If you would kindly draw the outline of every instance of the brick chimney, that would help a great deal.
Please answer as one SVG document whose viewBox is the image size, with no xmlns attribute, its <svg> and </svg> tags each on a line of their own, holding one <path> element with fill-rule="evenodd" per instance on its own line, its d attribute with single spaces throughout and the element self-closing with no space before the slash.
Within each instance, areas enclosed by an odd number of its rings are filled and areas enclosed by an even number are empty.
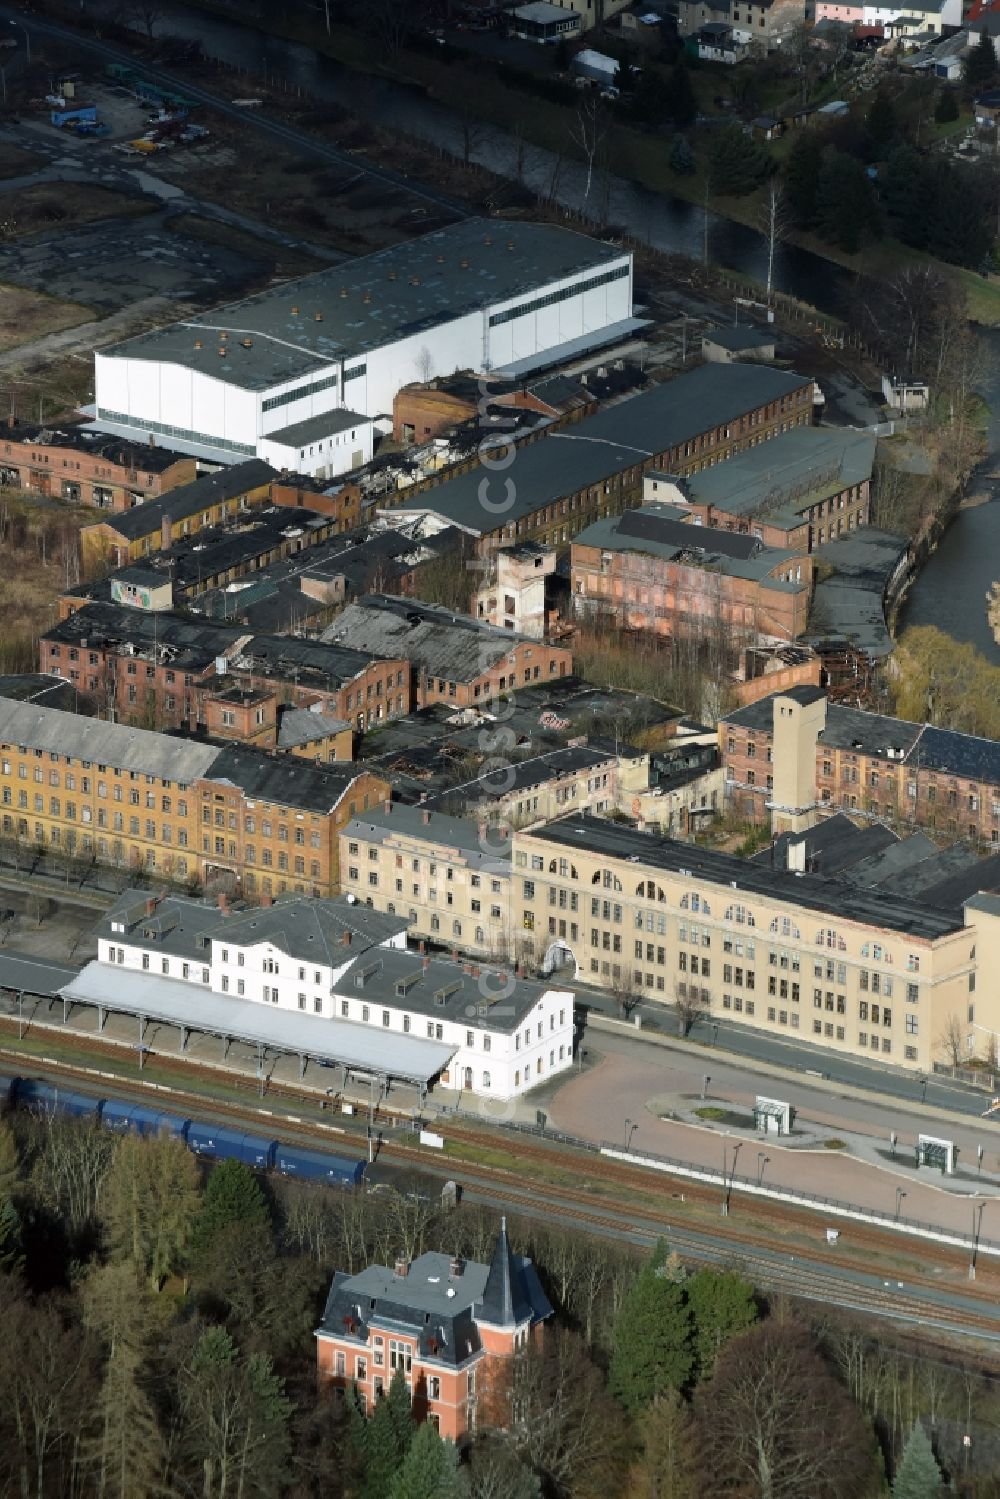
<svg viewBox="0 0 1000 1499">
<path fill-rule="evenodd" d="M 157 902 L 155 897 L 148 897 L 145 903 L 145 913 L 147 917 L 152 916 L 155 911 Z"/>
<path fill-rule="evenodd" d="M 464 1261 L 457 1255 L 451 1259 L 449 1267 L 449 1274 L 451 1278 L 456 1279 L 461 1277 L 464 1272 Z"/>
<path fill-rule="evenodd" d="M 429 968 L 430 964 L 430 960 L 429 956 L 424 956 L 422 959 L 422 970 L 426 972 Z"/>
<path fill-rule="evenodd" d="M 422 820 L 424 825 L 429 825 L 431 820 L 431 811 L 425 809 L 422 813 Z"/>
<path fill-rule="evenodd" d="M 230 914 L 229 899 L 228 894 L 223 891 L 219 891 L 217 898 L 217 902 L 219 909 L 223 916 L 227 916 Z"/>
<path fill-rule="evenodd" d="M 391 798 L 385 798 L 383 805 L 383 809 L 386 814 L 390 814 L 392 809 L 392 803 Z"/>
<path fill-rule="evenodd" d="M 345 947 L 349 947 L 351 945 L 352 935 L 349 930 L 345 930 L 342 935 L 341 942 Z"/>
<path fill-rule="evenodd" d="M 409 1271 L 409 1260 L 405 1257 L 401 1256 L 396 1259 L 394 1267 L 394 1273 L 397 1278 L 407 1278 Z"/>
</svg>

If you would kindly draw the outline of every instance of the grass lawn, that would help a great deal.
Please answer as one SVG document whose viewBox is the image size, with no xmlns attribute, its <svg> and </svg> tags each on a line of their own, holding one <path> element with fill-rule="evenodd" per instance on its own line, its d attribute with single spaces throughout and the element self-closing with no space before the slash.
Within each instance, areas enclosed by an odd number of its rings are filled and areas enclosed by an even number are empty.
<svg viewBox="0 0 1000 1499">
<path fill-rule="evenodd" d="M 153 205 L 149 200 L 86 183 L 59 182 L 38 184 L 0 195 L 0 237 L 6 239 L 17 238 L 40 231 L 75 226 L 116 217 L 137 217 L 153 212 Z"/>
<path fill-rule="evenodd" d="M 43 336 L 90 321 L 94 315 L 92 309 L 80 304 L 63 300 L 27 288 L 10 285 L 0 285 L 0 353 L 16 348 Z"/>
</svg>

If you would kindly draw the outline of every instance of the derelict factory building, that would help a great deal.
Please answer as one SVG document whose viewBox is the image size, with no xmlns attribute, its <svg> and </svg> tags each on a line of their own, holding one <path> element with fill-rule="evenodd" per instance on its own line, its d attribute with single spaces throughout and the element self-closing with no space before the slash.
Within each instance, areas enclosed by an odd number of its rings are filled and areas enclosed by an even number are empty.
<svg viewBox="0 0 1000 1499">
<path fill-rule="evenodd" d="M 518 375 L 612 341 L 638 326 L 632 315 L 632 256 L 618 248 L 562 227 L 473 219 L 116 344 L 95 355 L 96 423 L 104 429 L 226 463 L 257 455 L 273 463 L 290 453 L 289 466 L 323 474 L 322 458 L 330 452 L 328 473 L 342 472 L 371 457 L 371 419 L 391 412 L 394 395 L 404 385 L 465 369 Z"/>
</svg>

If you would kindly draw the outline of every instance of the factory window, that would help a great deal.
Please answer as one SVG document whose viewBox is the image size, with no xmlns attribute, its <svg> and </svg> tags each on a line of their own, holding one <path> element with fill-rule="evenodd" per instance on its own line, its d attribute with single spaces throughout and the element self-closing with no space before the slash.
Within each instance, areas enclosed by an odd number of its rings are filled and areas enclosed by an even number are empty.
<svg viewBox="0 0 1000 1499">
<path fill-rule="evenodd" d="M 366 375 L 367 371 L 367 364 L 363 361 L 349 368 L 345 368 L 343 374 L 343 379 L 345 384 L 351 380 Z"/>
<path fill-rule="evenodd" d="M 338 377 L 336 373 L 321 380 L 302 385 L 263 400 L 261 404 L 262 413 L 280 408 L 308 395 L 312 395 L 327 389 L 336 388 L 338 384 Z M 345 372 L 345 381 L 347 376 Z"/>
<path fill-rule="evenodd" d="M 196 442 L 251 457 L 255 454 L 255 446 L 235 442 L 218 436 L 175 427 L 143 417 L 137 421 L 144 432 L 153 432 L 160 435 L 177 437 L 191 442 Z M 126 425 L 135 425 L 137 420 L 128 414 L 100 408 L 97 414 L 99 419 Z"/>
<path fill-rule="evenodd" d="M 538 297 L 523 301 L 511 307 L 491 315 L 489 321 L 490 327 L 498 326 L 579 295 L 585 292 L 630 276 L 630 267 L 626 264 L 576 282 L 568 286 Z M 345 371 L 345 382 L 349 373 Z"/>
</svg>

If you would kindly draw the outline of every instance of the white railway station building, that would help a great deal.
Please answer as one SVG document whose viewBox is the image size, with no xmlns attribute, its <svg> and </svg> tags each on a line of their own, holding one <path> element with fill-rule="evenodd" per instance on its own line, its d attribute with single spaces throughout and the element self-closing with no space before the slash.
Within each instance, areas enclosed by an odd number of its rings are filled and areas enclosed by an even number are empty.
<svg viewBox="0 0 1000 1499">
<path fill-rule="evenodd" d="M 96 926 L 98 957 L 58 991 L 66 1004 L 81 1003 L 180 1028 L 258 1042 L 299 1056 L 303 1071 L 308 1059 L 340 1063 L 347 1071 L 465 1092 L 500 1102 L 516 1098 L 573 1065 L 574 994 L 517 976 L 407 949 L 406 921 L 349 901 L 280 896 L 272 906 L 236 910 L 200 898 L 128 890 Z"/>
<path fill-rule="evenodd" d="M 459 223 L 115 344 L 95 354 L 95 426 L 100 429 L 222 463 L 281 454 L 296 471 L 330 478 L 369 461 L 375 420 L 391 417 L 394 396 L 403 386 L 464 370 L 516 377 L 617 341 L 644 325 L 632 317 L 632 255 L 615 246 L 563 227 L 476 218 Z"/>
</svg>

